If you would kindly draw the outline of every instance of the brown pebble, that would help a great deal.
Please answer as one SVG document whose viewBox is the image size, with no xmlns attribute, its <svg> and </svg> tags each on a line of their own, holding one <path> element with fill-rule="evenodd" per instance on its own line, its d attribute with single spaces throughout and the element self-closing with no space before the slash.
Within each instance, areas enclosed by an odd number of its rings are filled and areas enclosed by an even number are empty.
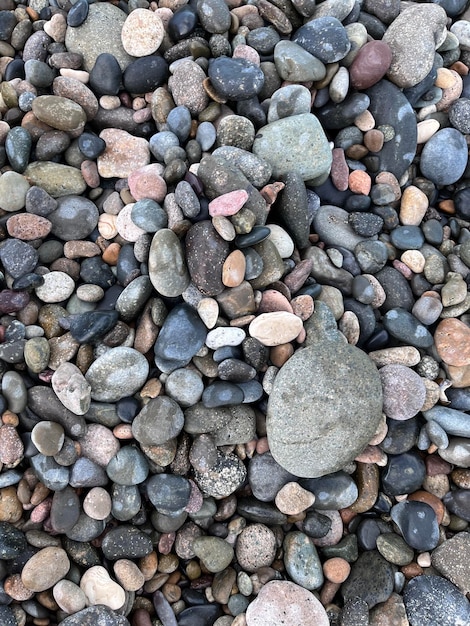
<svg viewBox="0 0 470 626">
<path fill-rule="evenodd" d="M 154 551 L 145 556 L 139 559 L 138 564 L 139 568 L 143 575 L 146 581 L 151 580 L 157 571 L 158 565 L 158 557 L 156 552 Z"/>
<path fill-rule="evenodd" d="M 234 250 L 228 255 L 223 264 L 222 271 L 222 282 L 227 287 L 236 287 L 242 283 L 244 279 L 246 266 L 246 260 L 245 256 L 241 250 Z"/>
<path fill-rule="evenodd" d="M 89 258 L 97 256 L 101 253 L 100 249 L 94 242 L 88 241 L 76 240 L 67 241 L 64 245 L 64 256 L 69 259 L 84 258 Z"/>
<path fill-rule="evenodd" d="M 373 507 L 378 495 L 379 483 L 379 470 L 377 465 L 373 463 L 362 463 L 358 462 L 357 464 L 356 477 L 359 493 L 357 500 L 349 508 L 356 513 L 364 513 Z"/>
<path fill-rule="evenodd" d="M 0 489 L 0 521 L 15 523 L 21 519 L 23 512 L 23 507 L 17 496 L 15 487 L 11 486 Z"/>
<path fill-rule="evenodd" d="M 44 217 L 30 213 L 20 213 L 12 216 L 6 221 L 7 230 L 11 237 L 27 241 L 44 238 L 50 233 L 52 227 L 52 223 Z"/>
<path fill-rule="evenodd" d="M 13 425 L 3 424 L 0 428 L 0 462 L 11 468 L 15 467 L 23 458 L 24 446 L 22 441 L 18 434 L 16 429 Z"/>
<path fill-rule="evenodd" d="M 278 509 L 283 513 L 287 515 L 296 515 L 304 511 L 314 504 L 315 498 L 314 494 L 300 486 L 297 482 L 289 482 L 280 489 L 275 498 L 275 503 Z"/>
<path fill-rule="evenodd" d="M 369 194 L 371 187 L 371 178 L 367 172 L 360 170 L 356 170 L 351 172 L 349 176 L 348 183 L 349 189 L 354 193 L 365 195 Z"/>
<path fill-rule="evenodd" d="M 34 592 L 31 591 L 24 586 L 22 582 L 20 574 L 14 574 L 7 577 L 4 582 L 4 591 L 16 601 L 23 602 L 30 599 L 34 596 Z"/>
<path fill-rule="evenodd" d="M 422 567 L 420 567 L 417 563 L 413 562 L 408 565 L 404 566 L 401 567 L 400 570 L 404 575 L 407 580 L 409 580 L 417 576 L 421 576 L 424 573 Z"/>
<path fill-rule="evenodd" d="M 334 583 L 342 583 L 346 580 L 349 575 L 351 568 L 350 564 L 344 559 L 340 557 L 333 557 L 325 561 L 323 565 L 323 571 L 326 578 L 330 581 Z"/>
<path fill-rule="evenodd" d="M 434 336 L 435 345 L 438 354 L 447 365 L 462 367 L 470 364 L 470 328 L 457 318 L 448 318 L 441 321 L 437 327 Z"/>
<path fill-rule="evenodd" d="M 363 141 L 365 146 L 367 147 L 369 151 L 374 152 L 378 152 L 382 149 L 384 142 L 384 137 L 383 133 L 379 130 L 375 129 L 371 129 L 365 133 Z"/>
<path fill-rule="evenodd" d="M 294 349 L 291 343 L 275 346 L 270 349 L 270 362 L 277 367 L 282 367 L 293 354 L 294 353 Z"/>
</svg>

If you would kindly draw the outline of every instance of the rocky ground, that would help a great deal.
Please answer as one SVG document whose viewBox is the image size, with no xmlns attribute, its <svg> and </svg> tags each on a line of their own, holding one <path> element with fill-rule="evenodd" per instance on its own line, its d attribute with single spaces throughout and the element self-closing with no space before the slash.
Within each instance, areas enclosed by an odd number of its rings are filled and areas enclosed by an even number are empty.
<svg viewBox="0 0 470 626">
<path fill-rule="evenodd" d="M 98 2 L 59 0 L 0 1 L 0 622 L 1 626 L 329 626 L 464 626 L 470 624 L 470 347 L 470 164 L 470 11 L 465 0 L 437 0 L 433 3 L 370 0 L 190 0 Z"/>
</svg>

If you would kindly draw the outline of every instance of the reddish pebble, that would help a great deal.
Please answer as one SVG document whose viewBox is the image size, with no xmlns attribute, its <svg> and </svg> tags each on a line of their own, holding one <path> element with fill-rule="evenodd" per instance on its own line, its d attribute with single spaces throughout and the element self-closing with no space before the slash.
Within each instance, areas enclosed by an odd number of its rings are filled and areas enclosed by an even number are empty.
<svg viewBox="0 0 470 626">
<path fill-rule="evenodd" d="M 277 311 L 285 311 L 291 313 L 293 312 L 292 306 L 286 297 L 278 291 L 274 289 L 269 289 L 263 292 L 260 304 L 258 309 L 258 313 L 265 313 Z"/>
<path fill-rule="evenodd" d="M 209 213 L 211 217 L 222 216 L 226 216 L 226 217 L 234 215 L 242 208 L 248 199 L 248 193 L 244 190 L 236 190 L 222 195 L 216 198 L 209 203 Z"/>
<path fill-rule="evenodd" d="M 344 559 L 340 557 L 334 557 L 325 561 L 323 565 L 323 571 L 326 578 L 330 581 L 334 583 L 342 583 L 348 578 L 351 568 L 349 563 Z"/>
<path fill-rule="evenodd" d="M 47 236 L 50 232 L 52 227 L 52 223 L 44 217 L 30 213 L 20 213 L 12 216 L 6 221 L 7 230 L 10 236 L 19 239 L 26 241 L 31 241 L 37 239 L 41 239 Z"/>
<path fill-rule="evenodd" d="M 80 170 L 84 180 L 89 187 L 95 189 L 100 186 L 100 177 L 97 165 L 95 161 L 86 160 L 81 163 Z"/>
<path fill-rule="evenodd" d="M 237 287 L 243 282 L 246 268 L 246 258 L 242 251 L 237 249 L 230 253 L 224 262 L 222 269 L 222 282 L 227 287 Z"/>
<path fill-rule="evenodd" d="M 399 260 L 395 259 L 392 263 L 393 267 L 401 273 L 405 278 L 409 280 L 411 279 L 413 275 L 413 271 L 403 262 Z"/>
<path fill-rule="evenodd" d="M 135 200 L 147 199 L 151 199 L 157 202 L 162 202 L 166 196 L 167 190 L 167 186 L 165 180 L 161 177 L 162 170 L 160 164 L 150 164 L 139 168 L 132 172 L 128 178 L 129 189 L 132 195 Z"/>
<path fill-rule="evenodd" d="M 350 173 L 348 181 L 349 189 L 354 193 L 365 195 L 369 194 L 371 187 L 371 179 L 367 172 L 360 170 L 356 170 Z"/>
<path fill-rule="evenodd" d="M 314 311 L 314 301 L 312 297 L 308 294 L 304 294 L 296 297 L 292 299 L 291 304 L 293 312 L 304 321 L 310 318 Z"/>
<path fill-rule="evenodd" d="M 386 73 L 390 66 L 392 58 L 392 53 L 388 44 L 379 40 L 375 40 L 367 43 L 360 49 L 349 69 L 350 82 L 353 88 L 360 90 L 366 89 L 377 83 Z"/>
<path fill-rule="evenodd" d="M 42 502 L 38 505 L 31 511 L 30 520 L 33 523 L 40 523 L 44 521 L 49 515 L 51 509 L 52 503 L 52 498 L 48 498 Z"/>
<path fill-rule="evenodd" d="M 203 504 L 203 497 L 202 493 L 194 482 L 190 479 L 189 481 L 191 485 L 191 490 L 189 499 L 188 503 L 185 508 L 185 511 L 189 513 L 195 513 L 200 510 Z"/>
<path fill-rule="evenodd" d="M 163 533 L 160 538 L 158 543 L 158 547 L 160 554 L 166 555 L 170 554 L 172 548 L 176 537 L 175 532 L 169 533 Z"/>
<path fill-rule="evenodd" d="M 346 191 L 348 187 L 348 181 L 349 171 L 343 148 L 334 148 L 332 152 L 331 179 L 335 187 L 340 191 Z"/>
<path fill-rule="evenodd" d="M 0 292 L 0 314 L 17 312 L 21 310 L 29 303 L 30 297 L 28 293 L 23 291 L 22 292 L 18 292 L 6 289 L 1 291 Z"/>
<path fill-rule="evenodd" d="M 293 271 L 284 277 L 283 281 L 290 291 L 294 294 L 301 288 L 309 276 L 313 268 L 313 259 L 306 259 L 301 261 L 296 266 Z"/>
<path fill-rule="evenodd" d="M 19 463 L 23 457 L 24 447 L 23 443 L 17 432 L 16 428 L 12 425 L 3 424 L 0 428 L 0 463 L 4 464 L 7 466 L 13 467 Z"/>
</svg>

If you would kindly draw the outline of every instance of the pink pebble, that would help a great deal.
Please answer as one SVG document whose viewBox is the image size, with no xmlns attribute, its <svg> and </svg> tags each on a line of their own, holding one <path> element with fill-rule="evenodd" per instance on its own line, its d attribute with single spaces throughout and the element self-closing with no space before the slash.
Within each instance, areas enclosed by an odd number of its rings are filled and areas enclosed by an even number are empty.
<svg viewBox="0 0 470 626">
<path fill-rule="evenodd" d="M 52 503 L 52 498 L 47 498 L 38 505 L 31 511 L 30 520 L 33 523 L 40 523 L 44 521 L 49 515 L 51 509 Z"/>
<path fill-rule="evenodd" d="M 412 270 L 404 263 L 398 260 L 394 260 L 392 263 L 393 267 L 399 271 L 403 276 L 409 280 L 412 278 L 413 274 Z"/>
<path fill-rule="evenodd" d="M 244 205 L 248 199 L 249 195 L 245 190 L 236 190 L 222 195 L 216 198 L 209 203 L 209 213 L 211 217 L 222 216 L 228 217 L 236 214 Z"/>
<path fill-rule="evenodd" d="M 162 166 L 159 164 L 149 164 L 134 170 L 128 177 L 129 190 L 135 200 L 147 199 L 151 199 L 157 202 L 162 202 L 166 196 L 167 190 L 167 186 L 165 181 L 162 177 Z"/>
</svg>

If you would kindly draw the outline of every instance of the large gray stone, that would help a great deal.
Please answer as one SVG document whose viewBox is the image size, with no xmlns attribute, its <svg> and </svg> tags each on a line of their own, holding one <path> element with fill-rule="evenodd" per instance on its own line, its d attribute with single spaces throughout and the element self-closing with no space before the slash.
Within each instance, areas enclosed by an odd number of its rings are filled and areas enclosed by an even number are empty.
<svg viewBox="0 0 470 626">
<path fill-rule="evenodd" d="M 273 169 L 272 176 L 276 179 L 292 171 L 298 172 L 304 181 L 319 179 L 330 171 L 332 160 L 332 152 L 325 134 L 318 119 L 313 114 L 306 113 L 280 119 L 265 126 L 259 130 L 255 138 L 252 149 L 255 155 L 264 159 L 270 163 Z"/>
<path fill-rule="evenodd" d="M 267 413 L 267 435 L 272 455 L 279 464 L 294 475 L 302 477 L 318 477 L 340 470 L 363 450 L 374 434 L 381 418 L 382 404 L 382 390 L 378 372 L 374 364 L 364 352 L 351 345 L 326 341 L 298 350 L 279 371 L 269 398 Z"/>
</svg>

